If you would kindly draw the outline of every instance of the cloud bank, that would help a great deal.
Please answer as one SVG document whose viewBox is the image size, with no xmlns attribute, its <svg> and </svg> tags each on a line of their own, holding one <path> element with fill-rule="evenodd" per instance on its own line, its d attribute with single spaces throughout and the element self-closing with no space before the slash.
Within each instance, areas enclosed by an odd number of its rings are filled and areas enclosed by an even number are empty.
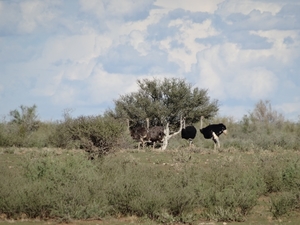
<svg viewBox="0 0 300 225">
<path fill-rule="evenodd" d="M 7 115 L 9 111 L 17 108 L 21 105 L 37 105 L 40 118 L 44 120 L 60 119 L 65 108 L 73 109 L 74 116 L 102 114 L 106 109 L 114 107 L 113 100 L 124 94 L 137 90 L 136 80 L 146 78 L 180 77 L 185 79 L 196 87 L 207 89 L 212 99 L 218 99 L 220 103 L 220 116 L 231 116 L 237 120 L 249 112 L 260 99 L 269 99 L 274 107 L 288 119 L 297 120 L 300 113 L 300 64 L 300 2 L 294 0 L 280 1 L 256 0 L 214 0 L 203 2 L 192 0 L 183 1 L 175 0 L 147 0 L 138 2 L 131 0 L 118 1 L 114 0 L 65 1 L 53 0 L 0 1 L 0 115 Z"/>
</svg>

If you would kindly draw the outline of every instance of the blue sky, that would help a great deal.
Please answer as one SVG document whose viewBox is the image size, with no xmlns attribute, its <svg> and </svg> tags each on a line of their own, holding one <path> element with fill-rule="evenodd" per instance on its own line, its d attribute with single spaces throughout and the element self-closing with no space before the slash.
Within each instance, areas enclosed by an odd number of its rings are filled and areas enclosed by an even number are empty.
<svg viewBox="0 0 300 225">
<path fill-rule="evenodd" d="M 207 89 L 210 97 L 219 101 L 220 105 L 219 115 L 232 117 L 238 120 L 251 111 L 259 100 L 270 100 L 274 109 L 283 114 L 286 119 L 299 121 L 300 111 L 300 0 L 294 0 L 184 0 L 121 0 L 0 0 L 0 116 L 4 117 L 21 105 L 30 106 L 36 103 L 40 120 L 53 120 L 62 119 L 63 111 L 70 110 L 73 116 L 102 114 L 106 110 L 114 107 L 113 100 L 124 94 L 137 91 L 137 79 L 175 77 L 184 78 L 195 87 Z"/>
</svg>

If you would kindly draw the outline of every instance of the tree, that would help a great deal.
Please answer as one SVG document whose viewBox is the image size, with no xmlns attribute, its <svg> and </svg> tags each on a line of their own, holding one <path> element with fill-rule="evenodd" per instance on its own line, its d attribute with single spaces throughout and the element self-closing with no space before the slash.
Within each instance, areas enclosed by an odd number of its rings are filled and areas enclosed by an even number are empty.
<svg viewBox="0 0 300 225">
<path fill-rule="evenodd" d="M 166 121 L 172 126 L 179 126 L 180 116 L 184 116 L 187 122 L 195 123 L 199 121 L 201 116 L 208 118 L 215 116 L 218 110 L 218 104 L 217 100 L 211 101 L 207 94 L 207 90 L 197 88 L 192 88 L 192 85 L 188 83 L 183 79 L 175 78 L 167 78 L 160 80 L 155 78 L 151 80 L 150 79 L 136 80 L 140 90 L 121 96 L 119 99 L 115 100 L 115 111 L 107 112 L 116 118 L 128 118 L 138 124 L 144 123 L 145 119 L 149 117 L 151 126 L 164 124 Z"/>
<path fill-rule="evenodd" d="M 39 126 L 39 123 L 37 113 L 36 111 L 37 107 L 36 105 L 29 107 L 21 105 L 21 107 L 20 105 L 21 111 L 17 110 L 17 109 L 10 111 L 9 115 L 13 118 L 11 119 L 10 123 L 12 124 L 15 124 L 19 126 L 19 131 L 22 137 L 23 136 L 24 136 L 30 132 L 33 131 L 37 130 Z"/>
<path fill-rule="evenodd" d="M 269 100 L 264 100 L 266 101 L 261 100 L 257 103 L 256 104 L 254 110 L 250 113 L 250 117 L 251 117 L 253 121 L 263 122 L 268 124 L 271 123 L 282 123 L 284 120 L 284 116 L 280 113 L 279 113 L 275 110 L 273 110 L 271 103 Z"/>
</svg>

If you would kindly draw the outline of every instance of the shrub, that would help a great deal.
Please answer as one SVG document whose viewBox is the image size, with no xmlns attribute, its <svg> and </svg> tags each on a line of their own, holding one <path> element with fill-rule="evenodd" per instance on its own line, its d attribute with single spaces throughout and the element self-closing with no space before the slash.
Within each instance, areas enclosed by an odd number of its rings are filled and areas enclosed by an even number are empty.
<svg viewBox="0 0 300 225">
<path fill-rule="evenodd" d="M 68 148 L 79 148 L 83 149 L 88 152 L 91 159 L 104 155 L 111 151 L 118 145 L 118 141 L 121 137 L 125 130 L 125 126 L 123 126 L 116 120 L 108 116 L 104 117 L 100 116 L 87 116 L 89 117 L 80 116 L 80 117 L 73 119 L 69 117 L 65 118 L 64 122 L 58 124 L 56 131 L 50 138 L 51 142 L 57 147 Z"/>
<path fill-rule="evenodd" d="M 109 203 L 112 207 L 115 214 L 146 216 L 152 219 L 156 218 L 160 215 L 161 209 L 165 207 L 166 201 L 164 190 L 160 188 L 167 182 L 165 179 L 168 173 L 163 171 L 158 171 L 155 169 L 147 166 L 143 166 L 131 161 L 124 160 L 110 161 L 103 164 L 102 169 L 108 173 L 107 176 L 109 185 L 109 189 L 107 189 L 106 194 Z"/>
<path fill-rule="evenodd" d="M 0 195 L 0 213 L 5 213 L 8 217 L 17 218 L 22 214 L 26 214 L 30 218 L 34 218 L 38 217 L 43 218 L 65 218 L 65 217 L 85 219 L 86 218 L 97 218 L 105 215 L 107 202 L 102 190 L 104 185 L 101 180 L 101 176 L 97 172 L 97 167 L 80 154 L 75 154 L 56 156 L 52 153 L 43 153 L 39 155 L 32 155 L 31 157 L 24 159 L 23 168 L 24 173 L 7 179 L 12 171 L 7 171 L 3 174 L 2 172 L 0 178 L 5 182 L 1 182 Z"/>
<path fill-rule="evenodd" d="M 49 138 L 53 133 L 55 130 L 55 124 L 51 123 L 47 123 L 39 122 L 39 127 L 34 130 L 30 131 L 26 131 L 26 132 L 21 134 L 20 131 L 20 125 L 15 123 L 8 123 L 4 122 L 0 124 L 0 146 L 7 147 L 15 146 L 18 147 L 38 147 L 36 148 L 49 147 L 50 145 Z"/>
<path fill-rule="evenodd" d="M 288 152 L 284 154 L 276 155 L 272 155 L 268 154 L 260 156 L 259 161 L 260 159 L 260 172 L 266 185 L 266 193 L 270 193 L 288 191 L 298 190 L 300 186 L 300 171 L 299 173 L 300 162 L 298 158 Z"/>
<path fill-rule="evenodd" d="M 20 168 L 11 169 L 0 163 L 0 212 L 11 218 L 17 218 L 23 213 L 30 217 L 71 219 L 72 218 L 82 219 L 102 217 L 108 215 L 114 216 L 131 215 L 146 217 L 161 223 L 192 223 L 198 218 L 217 221 L 243 221 L 256 204 L 259 197 L 266 194 L 271 196 L 271 211 L 276 218 L 299 207 L 299 178 L 297 153 L 291 152 L 282 153 L 232 154 L 214 154 L 209 161 L 199 161 L 195 153 L 191 153 L 188 160 L 177 160 L 177 156 L 185 158 L 183 154 L 175 155 L 175 165 L 158 163 L 154 164 L 146 162 L 141 163 L 138 158 L 124 154 L 109 155 L 93 161 L 86 160 L 86 154 L 82 151 L 66 151 L 61 154 L 41 150 L 33 153 L 26 157 L 22 156 L 23 163 Z M 16 157 L 10 153 L 9 158 Z M 172 162 L 172 156 L 168 159 Z"/>
<path fill-rule="evenodd" d="M 273 217 L 277 218 L 295 209 L 297 205 L 298 207 L 299 205 L 299 200 L 300 200 L 295 193 L 291 192 L 284 192 L 277 195 L 272 196 L 271 199 L 271 205 L 270 210 L 273 216 Z"/>
<path fill-rule="evenodd" d="M 227 158 L 225 157 L 214 161 L 207 171 L 203 174 L 201 179 L 202 181 L 197 191 L 200 200 L 199 204 L 204 208 L 204 216 L 209 219 L 220 221 L 241 221 L 251 210 L 257 204 L 257 199 L 264 191 L 265 187 L 261 176 L 258 172 L 257 167 L 250 166 L 250 164 L 244 161 L 240 162 L 238 157 Z"/>
</svg>

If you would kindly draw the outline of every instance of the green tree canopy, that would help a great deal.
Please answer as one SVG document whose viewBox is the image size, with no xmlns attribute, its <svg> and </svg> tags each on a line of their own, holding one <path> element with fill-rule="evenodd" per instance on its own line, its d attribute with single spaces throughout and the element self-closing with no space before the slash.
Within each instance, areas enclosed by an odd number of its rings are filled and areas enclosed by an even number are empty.
<svg viewBox="0 0 300 225">
<path fill-rule="evenodd" d="M 150 124 L 153 125 L 162 124 L 166 121 L 173 125 L 178 125 L 180 116 L 186 117 L 187 123 L 194 123 L 199 121 L 201 116 L 208 118 L 215 116 L 218 111 L 218 104 L 217 100 L 212 101 L 211 102 L 206 90 L 197 88 L 193 88 L 191 84 L 187 83 L 184 79 L 174 78 L 167 78 L 160 80 L 155 78 L 153 79 L 136 80 L 140 90 L 125 95 L 121 95 L 119 99 L 115 100 L 115 110 L 108 113 L 117 118 L 128 118 L 138 124 L 140 124 L 144 122 L 146 118 L 150 118 Z"/>
<path fill-rule="evenodd" d="M 9 114 L 11 118 L 11 121 L 9 121 L 13 124 L 16 124 L 21 127 L 20 128 L 23 133 L 30 132 L 38 129 L 39 123 L 36 108 L 37 110 L 37 106 L 35 105 L 34 105 L 30 107 L 21 105 L 20 108 L 21 109 L 20 111 L 16 109 L 11 111 L 10 112 Z"/>
</svg>

